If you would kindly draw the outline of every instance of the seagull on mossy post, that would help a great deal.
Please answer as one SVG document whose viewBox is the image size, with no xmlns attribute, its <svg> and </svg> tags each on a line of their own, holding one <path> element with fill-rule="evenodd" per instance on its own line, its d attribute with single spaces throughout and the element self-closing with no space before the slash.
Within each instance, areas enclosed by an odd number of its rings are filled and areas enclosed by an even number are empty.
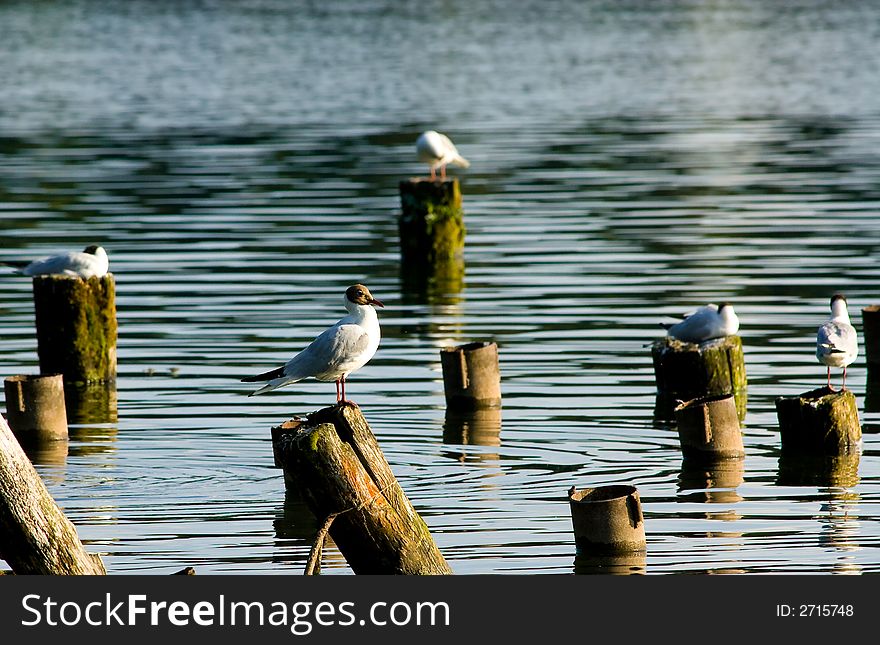
<svg viewBox="0 0 880 645">
<path fill-rule="evenodd" d="M 99 277 L 106 275 L 109 269 L 109 259 L 105 251 L 101 246 L 92 245 L 87 247 L 81 252 L 70 252 L 32 261 L 4 261 L 0 263 L 15 268 L 17 274 L 28 276 L 51 275 L 64 275 L 86 279 L 94 276 Z"/>
<path fill-rule="evenodd" d="M 345 399 L 345 385 L 348 375 L 366 365 L 376 352 L 380 341 L 380 327 L 375 307 L 384 307 L 383 303 L 372 296 L 368 288 L 361 284 L 355 284 L 346 289 L 344 302 L 349 315 L 341 319 L 318 336 L 312 343 L 281 367 L 253 376 L 242 378 L 241 382 L 253 382 L 268 381 L 265 385 L 253 392 L 250 396 L 262 394 L 309 377 L 325 382 L 336 381 L 337 403 L 354 403 Z"/>
<path fill-rule="evenodd" d="M 843 377 L 842 390 L 846 390 L 845 383 L 847 366 L 856 360 L 858 352 L 858 341 L 856 332 L 850 321 L 846 298 L 840 294 L 835 294 L 830 301 L 831 313 L 829 320 L 819 327 L 817 335 L 816 354 L 818 361 L 827 366 L 827 387 L 832 390 L 830 374 L 831 367 L 843 367 Z"/>
<path fill-rule="evenodd" d="M 684 342 L 697 343 L 712 339 L 736 334 L 739 328 L 739 321 L 732 304 L 724 302 L 719 305 L 710 303 L 685 316 L 683 320 L 676 324 L 660 323 L 667 331 L 668 336 Z"/>
<path fill-rule="evenodd" d="M 432 130 L 421 133 L 416 142 L 416 147 L 419 161 L 430 165 L 431 180 L 436 180 L 436 170 L 439 166 L 441 173 L 441 179 L 446 179 L 446 166 L 451 165 L 466 168 L 470 167 L 470 162 L 460 155 L 457 149 L 450 139 L 445 135 Z"/>
</svg>

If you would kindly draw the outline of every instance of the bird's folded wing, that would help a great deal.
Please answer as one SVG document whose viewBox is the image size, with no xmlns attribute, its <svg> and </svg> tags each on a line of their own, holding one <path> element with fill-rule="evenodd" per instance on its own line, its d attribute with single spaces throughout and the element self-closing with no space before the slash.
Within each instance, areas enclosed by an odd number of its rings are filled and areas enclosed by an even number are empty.
<svg viewBox="0 0 880 645">
<path fill-rule="evenodd" d="M 330 327 L 320 335 L 305 349 L 287 363 L 284 369 L 285 375 L 295 378 L 302 378 L 322 372 L 335 370 L 363 353 L 369 345 L 369 336 L 364 328 L 355 324 L 346 324 Z"/>
</svg>

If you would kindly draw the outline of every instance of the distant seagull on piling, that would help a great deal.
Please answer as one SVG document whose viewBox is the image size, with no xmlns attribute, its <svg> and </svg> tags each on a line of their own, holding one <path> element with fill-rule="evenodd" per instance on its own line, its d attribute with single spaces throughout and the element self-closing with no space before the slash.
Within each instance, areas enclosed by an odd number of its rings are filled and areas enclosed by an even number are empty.
<svg viewBox="0 0 880 645">
<path fill-rule="evenodd" d="M 832 390 L 830 375 L 831 367 L 843 367 L 843 383 L 842 390 L 846 390 L 845 383 L 847 366 L 854 361 L 858 353 L 858 341 L 856 332 L 850 321 L 845 297 L 840 294 L 835 294 L 830 301 L 831 313 L 829 320 L 819 327 L 817 335 L 816 354 L 818 361 L 827 366 L 827 387 Z"/>
<path fill-rule="evenodd" d="M 436 179 L 436 169 L 440 167 L 442 180 L 446 178 L 446 165 L 452 165 L 468 169 L 471 163 L 461 156 L 452 141 L 445 135 L 432 130 L 421 133 L 416 142 L 416 147 L 419 161 L 430 165 L 431 180 Z"/>
<path fill-rule="evenodd" d="M 16 268 L 18 274 L 27 276 L 50 275 L 63 275 L 79 277 L 83 279 L 87 279 L 94 276 L 99 277 L 106 275 L 109 269 L 109 259 L 104 249 L 100 246 L 93 245 L 85 248 L 83 252 L 70 252 L 33 261 L 1 261 L 2 264 Z"/>
<path fill-rule="evenodd" d="M 323 382 L 336 381 L 337 403 L 346 402 L 345 385 L 348 375 L 364 366 L 376 353 L 380 340 L 380 327 L 375 307 L 384 307 L 382 302 L 374 298 L 367 287 L 356 283 L 345 291 L 345 306 L 350 315 L 343 318 L 319 335 L 312 343 L 281 367 L 258 375 L 242 378 L 242 382 L 269 381 L 264 386 L 254 392 L 250 396 L 261 394 L 291 383 L 311 377 Z"/>
<path fill-rule="evenodd" d="M 734 311 L 733 305 L 725 302 L 720 305 L 710 304 L 699 308 L 691 314 L 685 316 L 683 320 L 676 324 L 661 323 L 669 336 L 684 342 L 698 343 L 708 340 L 736 334 L 739 328 L 739 321 Z"/>
</svg>

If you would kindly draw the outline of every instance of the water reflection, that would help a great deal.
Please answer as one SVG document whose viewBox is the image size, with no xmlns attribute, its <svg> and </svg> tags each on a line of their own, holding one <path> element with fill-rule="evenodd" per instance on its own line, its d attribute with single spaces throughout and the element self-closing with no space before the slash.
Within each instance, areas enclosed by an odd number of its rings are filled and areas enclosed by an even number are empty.
<svg viewBox="0 0 880 645">
<path fill-rule="evenodd" d="M 852 488 L 858 485 L 860 480 L 859 475 L 860 453 L 835 456 L 790 454 L 784 451 L 779 457 L 778 466 L 777 484 L 781 486 L 812 486 L 846 488 Z"/>
<path fill-rule="evenodd" d="M 678 499 L 682 501 L 712 503 L 737 503 L 743 499 L 736 489 L 744 483 L 745 463 L 745 458 L 738 458 L 714 460 L 686 457 L 682 461 L 678 484 L 679 492 L 692 491 L 684 495 L 679 495 Z M 731 516 L 723 519 L 735 519 L 740 516 Z"/>
<path fill-rule="evenodd" d="M 574 573 L 580 575 L 600 574 L 613 575 L 639 575 L 647 573 L 647 555 L 645 551 L 616 556 L 598 556 L 576 555 L 574 562 Z"/>
</svg>

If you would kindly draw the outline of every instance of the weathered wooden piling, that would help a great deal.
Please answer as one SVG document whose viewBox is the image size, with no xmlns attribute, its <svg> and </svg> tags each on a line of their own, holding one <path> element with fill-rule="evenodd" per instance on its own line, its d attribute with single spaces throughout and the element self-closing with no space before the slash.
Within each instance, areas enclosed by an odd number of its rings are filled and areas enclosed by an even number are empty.
<svg viewBox="0 0 880 645">
<path fill-rule="evenodd" d="M 497 345 L 493 342 L 474 342 L 463 345 L 443 348 L 440 352 L 446 402 L 448 407 L 457 410 L 473 410 L 481 408 L 501 406 L 500 372 Z"/>
<path fill-rule="evenodd" d="M 60 275 L 37 276 L 33 278 L 33 285 L 40 370 L 43 374 L 62 373 L 65 382 L 114 382 L 117 374 L 117 329 L 114 276 L 109 273 L 102 277 L 94 277 L 84 280 L 79 278 Z"/>
<path fill-rule="evenodd" d="M 697 398 L 679 405 L 674 409 L 682 452 L 696 458 L 715 459 L 741 458 L 745 456 L 738 414 L 733 394 L 724 394 Z"/>
<path fill-rule="evenodd" d="M 702 397 L 730 393 L 734 395 L 739 420 L 746 418 L 747 380 L 741 338 L 733 335 L 697 343 L 688 343 L 669 337 L 665 337 L 654 342 L 651 348 L 657 388 L 655 415 L 658 419 L 674 420 L 674 408 L 682 402 Z"/>
<path fill-rule="evenodd" d="M 286 482 L 296 487 L 306 504 L 320 522 L 336 514 L 328 532 L 356 574 L 451 574 L 451 570 L 433 540 L 426 524 L 412 506 L 393 474 L 372 432 L 358 407 L 350 404 L 341 404 L 317 411 L 304 420 L 296 420 L 273 432 L 273 445 L 277 464 L 284 468 Z"/>
<path fill-rule="evenodd" d="M 66 440 L 68 436 L 68 425 L 66 412 L 64 387 L 61 373 L 50 375 L 19 375 L 8 377 L 4 380 L 6 411 L 8 423 L 20 443 L 32 444 L 49 441 Z"/>
<path fill-rule="evenodd" d="M 872 305 L 862 309 L 863 333 L 867 369 L 880 375 L 880 305 Z"/>
<path fill-rule="evenodd" d="M 463 286 L 464 266 L 463 254 L 465 234 L 461 191 L 458 179 L 452 178 L 432 180 L 427 178 L 415 177 L 400 182 L 401 212 L 399 220 L 399 232 L 401 251 L 401 278 L 404 291 L 427 295 L 434 295 L 460 292 Z"/>
<path fill-rule="evenodd" d="M 79 539 L 75 528 L 54 501 L 3 418 L 0 416 L 0 542 L 3 558 L 17 574 L 74 575 L 107 573 L 99 556 L 87 553 Z"/>
<path fill-rule="evenodd" d="M 854 394 L 850 390 L 836 391 L 826 386 L 794 397 L 778 397 L 775 402 L 780 429 L 782 450 L 802 453 L 832 455 L 847 454 L 858 450 L 862 434 L 858 416 L 857 405 Z"/>
<path fill-rule="evenodd" d="M 635 487 L 627 485 L 613 485 L 594 488 L 576 489 L 573 485 L 569 490 L 568 495 L 578 555 L 603 555 L 620 554 L 645 550 L 646 546 L 644 523 L 638 491 Z"/>
</svg>

